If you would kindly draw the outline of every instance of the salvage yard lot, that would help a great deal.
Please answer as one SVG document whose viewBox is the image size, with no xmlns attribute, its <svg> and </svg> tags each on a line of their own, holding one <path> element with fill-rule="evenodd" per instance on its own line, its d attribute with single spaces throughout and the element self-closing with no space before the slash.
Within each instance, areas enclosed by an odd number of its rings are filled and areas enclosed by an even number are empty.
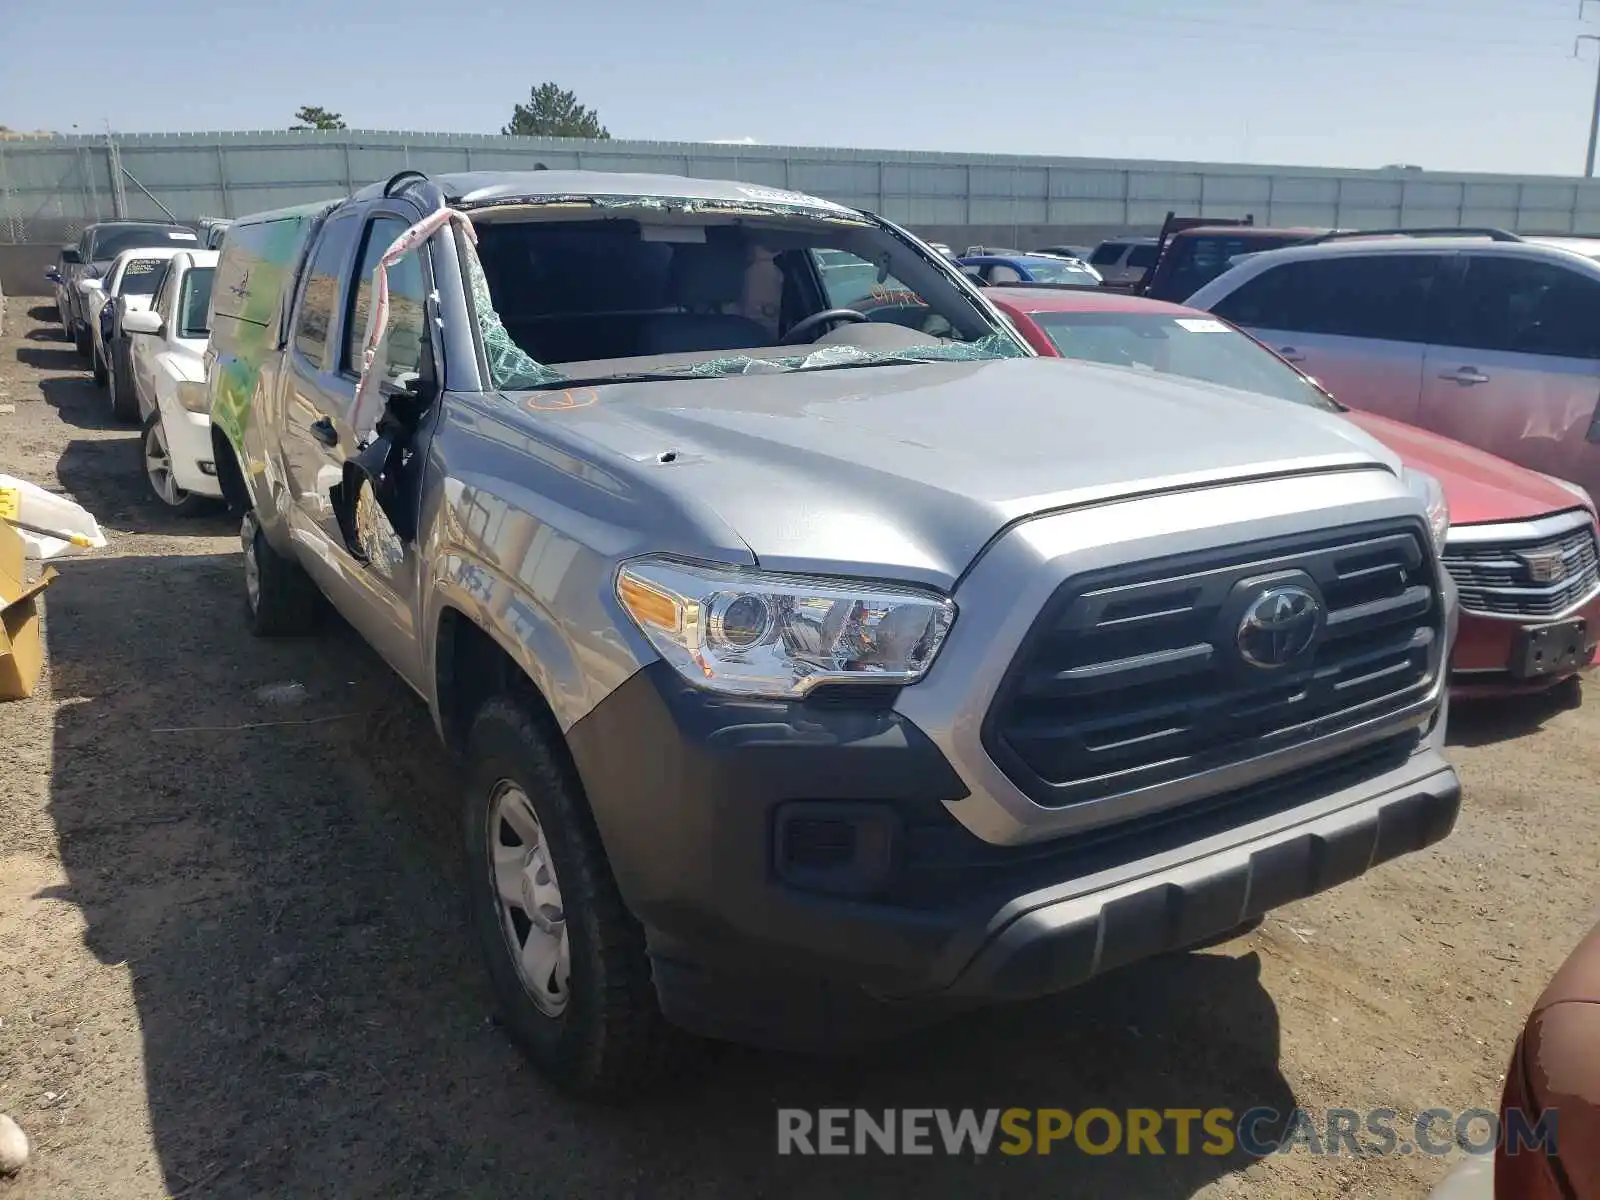
<svg viewBox="0 0 1600 1200">
<path fill-rule="evenodd" d="M 859 1060 L 822 1061 L 722 1048 L 662 1099 L 627 1112 L 588 1108 L 553 1096 L 501 1034 L 459 903 L 456 798 L 451 771 L 421 704 L 336 620 L 314 639 L 263 643 L 245 633 L 236 529 L 225 517 L 169 518 L 147 493 L 134 431 L 111 425 L 108 405 L 44 310 L 15 300 L 0 364 L 1 470 L 66 490 L 99 517 L 110 547 L 63 563 L 47 600 L 48 682 L 33 699 L 0 706 L 0 1105 L 34 1137 L 34 1160 L 0 1197 L 467 1196 L 976 1196 L 1421 1196 L 1448 1166 L 1425 1158 L 1080 1157 L 1070 1150 L 1015 1159 L 778 1158 L 777 1107 L 1356 1108 L 1493 1107 L 1513 1037 L 1535 995 L 1593 919 L 1600 890 L 1600 694 L 1572 713 L 1533 702 L 1455 711 L 1451 752 L 1466 786 L 1463 819 L 1446 843 L 1272 916 L 1261 930 L 1216 950 L 1146 963 L 1054 1000 L 972 1016 Z"/>
</svg>

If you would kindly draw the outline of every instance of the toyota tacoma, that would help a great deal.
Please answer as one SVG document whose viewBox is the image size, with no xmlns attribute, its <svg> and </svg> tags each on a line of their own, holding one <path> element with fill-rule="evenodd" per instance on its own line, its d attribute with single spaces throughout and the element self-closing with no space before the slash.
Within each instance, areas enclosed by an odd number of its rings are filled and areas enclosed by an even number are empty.
<svg viewBox="0 0 1600 1200">
<path fill-rule="evenodd" d="M 1051 994 L 1126 963 L 1198 944 L 1445 836 L 1458 813 L 1459 783 L 1441 753 L 1455 598 L 1438 558 L 1449 518 L 1437 486 L 1339 416 L 1216 385 L 1040 358 L 947 259 L 888 220 L 783 188 L 658 176 L 552 171 L 431 177 L 409 170 L 343 200 L 244 217 L 228 228 L 214 287 L 206 377 L 219 482 L 241 516 L 247 620 L 259 635 L 307 632 L 326 599 L 425 701 L 462 768 L 467 900 L 510 1032 L 545 1074 L 576 1094 L 621 1096 L 660 1070 L 691 1034 L 775 1046 L 835 1048 L 966 1007 Z"/>
</svg>

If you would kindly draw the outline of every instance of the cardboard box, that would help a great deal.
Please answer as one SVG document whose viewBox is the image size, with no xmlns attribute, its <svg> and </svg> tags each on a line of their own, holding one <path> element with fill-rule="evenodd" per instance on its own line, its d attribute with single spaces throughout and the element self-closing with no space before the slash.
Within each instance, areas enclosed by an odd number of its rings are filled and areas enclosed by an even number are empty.
<svg viewBox="0 0 1600 1200">
<path fill-rule="evenodd" d="M 0 700 L 23 698 L 33 694 L 43 665 L 44 653 L 39 606 L 39 596 L 55 577 L 54 568 L 47 568 L 37 582 L 26 584 L 26 560 L 24 543 L 15 528 L 0 519 Z"/>
</svg>

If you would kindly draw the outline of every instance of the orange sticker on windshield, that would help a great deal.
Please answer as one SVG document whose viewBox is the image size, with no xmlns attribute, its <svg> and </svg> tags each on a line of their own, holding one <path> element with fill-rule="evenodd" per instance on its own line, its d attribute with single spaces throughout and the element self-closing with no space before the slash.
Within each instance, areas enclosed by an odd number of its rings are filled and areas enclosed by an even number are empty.
<svg viewBox="0 0 1600 1200">
<path fill-rule="evenodd" d="M 556 392 L 539 392 L 528 397 L 524 403 L 525 408 L 534 412 L 558 412 L 590 406 L 598 400 L 598 393 L 593 386 Z"/>
</svg>

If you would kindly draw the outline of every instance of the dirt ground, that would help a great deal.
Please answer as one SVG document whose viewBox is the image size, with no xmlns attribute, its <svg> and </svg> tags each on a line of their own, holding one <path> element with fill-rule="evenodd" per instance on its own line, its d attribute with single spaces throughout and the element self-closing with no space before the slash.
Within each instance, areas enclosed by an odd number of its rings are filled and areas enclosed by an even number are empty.
<svg viewBox="0 0 1600 1200">
<path fill-rule="evenodd" d="M 857 1060 L 824 1062 L 723 1048 L 673 1094 L 628 1113 L 588 1108 L 552 1095 L 501 1034 L 460 906 L 453 777 L 421 704 L 341 625 L 311 640 L 259 642 L 244 631 L 238 541 L 224 518 L 171 519 L 147 493 L 135 432 L 111 424 L 106 403 L 44 309 L 16 300 L 0 351 L 0 469 L 70 493 L 99 517 L 111 546 L 61 563 L 47 602 L 48 682 L 34 699 L 0 705 L 0 1103 L 34 1138 L 34 1159 L 0 1199 L 266 1196 L 673 1197 L 854 1196 L 1422 1196 L 1451 1164 L 1419 1156 L 1130 1157 L 778 1158 L 776 1107 L 1230 1107 L 1471 1108 L 1496 1102 L 1509 1046 L 1533 997 L 1593 919 L 1600 890 L 1600 697 L 1574 712 L 1531 703 L 1455 711 L 1452 754 L 1467 785 L 1463 820 L 1443 845 L 1277 914 L 1260 930 L 1214 951 L 1148 962 L 1051 1001 L 988 1013 Z"/>
</svg>

